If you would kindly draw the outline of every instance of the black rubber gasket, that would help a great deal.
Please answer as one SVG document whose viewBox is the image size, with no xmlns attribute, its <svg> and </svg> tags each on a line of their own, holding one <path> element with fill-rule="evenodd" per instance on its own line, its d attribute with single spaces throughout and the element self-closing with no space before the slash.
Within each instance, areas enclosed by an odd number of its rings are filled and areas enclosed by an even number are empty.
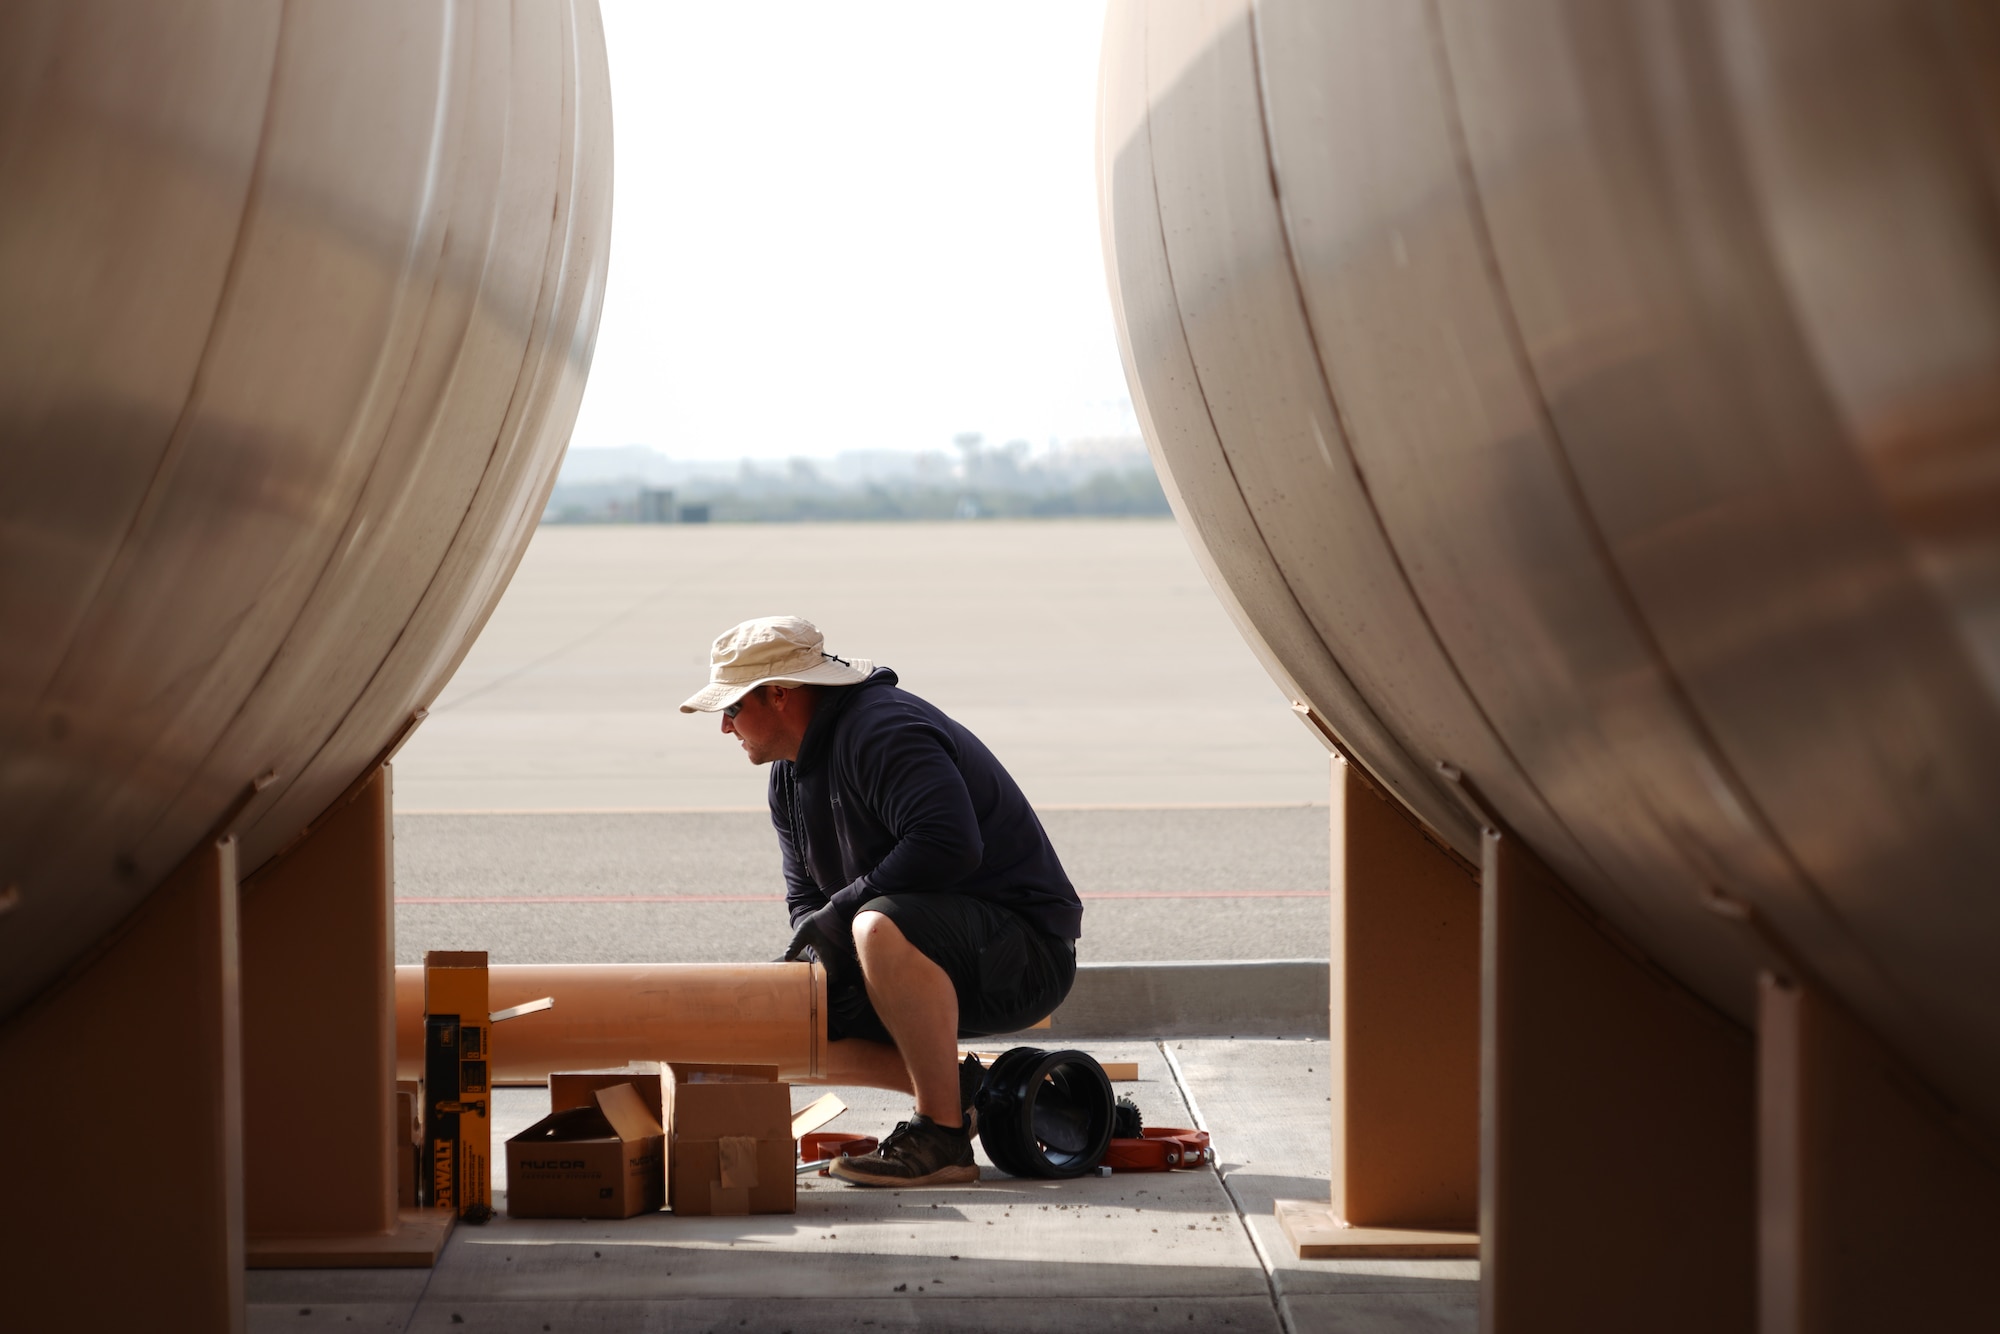
<svg viewBox="0 0 2000 1334">
<path fill-rule="evenodd" d="M 1101 1164 L 1113 1135 L 1114 1101 L 1111 1084 L 1098 1062 L 1086 1053 L 1072 1050 L 1050 1051 L 1022 1046 L 1003 1053 L 994 1062 L 974 1100 L 981 1142 L 995 1165 L 1014 1177 L 1069 1178 L 1089 1174 Z"/>
</svg>

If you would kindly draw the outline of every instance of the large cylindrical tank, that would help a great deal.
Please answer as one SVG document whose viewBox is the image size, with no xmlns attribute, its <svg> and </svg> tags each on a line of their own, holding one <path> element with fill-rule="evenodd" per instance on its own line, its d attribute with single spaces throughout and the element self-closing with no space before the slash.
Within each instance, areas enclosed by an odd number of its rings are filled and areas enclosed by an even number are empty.
<svg viewBox="0 0 2000 1334">
<path fill-rule="evenodd" d="M 608 244 L 611 130 L 604 40 L 593 0 L 522 4 L 395 0 L 195 0 L 165 4 L 29 2 L 0 9 L 0 760 L 0 1014 L 14 1012 L 122 919 L 206 835 L 236 832 L 245 873 L 275 854 L 385 751 L 441 687 L 502 591 L 534 529 L 573 422 L 598 323 Z"/>
<path fill-rule="evenodd" d="M 1105 253 L 1133 396 L 1178 514 L 1219 590 L 1275 676 L 1329 725 L 1344 750 L 1454 846 L 1476 857 L 1477 808 L 1518 834 L 1629 938 L 1720 1008 L 1749 1023 L 1760 952 L 1744 911 L 1979 1122 L 2000 1121 L 2000 297 L 2000 28 L 1980 6 L 1745 0 L 1674 6 L 1615 0 L 1322 4 L 1307 0 L 1155 5 L 1118 0 L 1108 20 L 1101 85 L 1100 172 Z M 1439 766 L 1464 773 L 1471 810 Z"/>
</svg>

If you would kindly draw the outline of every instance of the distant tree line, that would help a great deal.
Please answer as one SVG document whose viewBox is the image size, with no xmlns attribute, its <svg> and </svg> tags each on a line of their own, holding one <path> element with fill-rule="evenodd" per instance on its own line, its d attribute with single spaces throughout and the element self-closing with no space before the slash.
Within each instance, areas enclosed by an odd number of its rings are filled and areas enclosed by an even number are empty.
<svg viewBox="0 0 2000 1334">
<path fill-rule="evenodd" d="M 912 520 L 1110 516 L 1165 516 L 1171 512 L 1157 477 L 1149 471 L 1098 474 L 1067 490 L 1038 492 L 982 486 L 891 485 L 876 483 L 830 493 L 740 492 L 723 488 L 705 492 L 712 522 L 867 520 Z"/>
<path fill-rule="evenodd" d="M 669 491 L 631 477 L 559 481 L 542 519 L 554 523 L 877 521 L 954 519 L 1165 516 L 1171 513 L 1161 484 L 1143 453 L 1110 460 L 1114 466 L 1057 468 L 1028 458 L 1025 444 L 1017 442 L 1000 449 L 983 448 L 977 436 L 960 437 L 961 458 L 954 467 L 936 455 L 901 473 L 848 479 L 832 476 L 809 460 L 795 459 L 768 466 L 745 460 L 728 475 L 706 474 L 684 478 Z"/>
</svg>

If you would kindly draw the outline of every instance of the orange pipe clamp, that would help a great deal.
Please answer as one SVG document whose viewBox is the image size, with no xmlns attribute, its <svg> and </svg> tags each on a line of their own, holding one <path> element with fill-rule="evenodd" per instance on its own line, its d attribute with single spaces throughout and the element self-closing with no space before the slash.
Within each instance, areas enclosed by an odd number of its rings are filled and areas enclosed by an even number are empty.
<svg viewBox="0 0 2000 1334">
<path fill-rule="evenodd" d="M 506 1020 L 492 1026 L 490 1049 L 493 1083 L 540 1083 L 553 1071 L 615 1068 L 640 1060 L 776 1065 L 781 1079 L 811 1078 L 820 1074 L 826 1045 L 826 979 L 821 966 L 804 963 L 752 964 L 496 965 L 489 969 L 489 1010 L 497 1011 L 545 996 L 554 998 L 554 1008 Z M 406 964 L 395 969 L 397 1078 L 419 1079 L 423 1063 L 424 968 Z"/>
<path fill-rule="evenodd" d="M 1115 1172 L 1160 1171 L 1196 1167 L 1212 1159 L 1209 1133 L 1194 1129 L 1144 1127 L 1139 1137 L 1112 1138 L 1103 1162 Z"/>
</svg>

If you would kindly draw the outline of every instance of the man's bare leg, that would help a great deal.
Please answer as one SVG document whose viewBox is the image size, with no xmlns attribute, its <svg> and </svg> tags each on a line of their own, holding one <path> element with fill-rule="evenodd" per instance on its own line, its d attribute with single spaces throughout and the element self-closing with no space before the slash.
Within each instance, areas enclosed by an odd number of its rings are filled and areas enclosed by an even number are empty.
<svg viewBox="0 0 2000 1334">
<path fill-rule="evenodd" d="M 957 1067 L 957 1005 L 955 988 L 945 971 L 910 943 L 891 919 L 880 912 L 862 911 L 853 921 L 854 936 L 871 1004 L 893 1038 L 908 1073 L 908 1087 L 915 1095 L 917 1112 L 938 1125 L 956 1128 L 962 1124 Z"/>
<path fill-rule="evenodd" d="M 912 1091 L 908 1071 L 900 1052 L 894 1045 L 856 1038 L 833 1041 L 826 1046 L 821 1075 L 804 1083 L 878 1088 L 907 1093 Z"/>
</svg>

